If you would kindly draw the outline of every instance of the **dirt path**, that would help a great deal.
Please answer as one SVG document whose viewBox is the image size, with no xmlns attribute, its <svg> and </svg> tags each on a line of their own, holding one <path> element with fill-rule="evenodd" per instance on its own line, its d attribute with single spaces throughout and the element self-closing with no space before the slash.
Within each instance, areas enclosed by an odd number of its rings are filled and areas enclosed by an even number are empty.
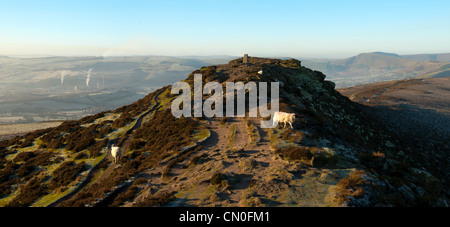
<svg viewBox="0 0 450 227">
<path fill-rule="evenodd" d="M 217 119 L 209 119 L 206 124 L 212 135 L 202 145 L 204 149 L 191 156 L 205 157 L 201 164 L 188 168 L 191 158 L 189 158 L 173 167 L 170 172 L 170 179 L 163 179 L 159 176 L 165 167 L 164 163 L 153 169 L 146 171 L 142 176 L 147 176 L 149 180 L 149 184 L 142 189 L 142 193 L 132 202 L 125 204 L 125 206 L 132 206 L 150 196 L 156 193 L 187 190 L 186 197 L 200 197 L 209 191 L 208 187 L 211 176 L 215 173 L 229 174 L 236 178 L 227 189 L 227 193 L 219 193 L 220 201 L 226 201 L 225 204 L 216 204 L 223 206 L 242 206 L 241 202 L 246 195 L 247 190 L 254 179 L 263 179 L 270 172 L 271 168 L 278 166 L 282 166 L 284 163 L 273 159 L 273 151 L 270 150 L 270 141 L 268 133 L 265 129 L 258 128 L 261 139 L 258 145 L 251 145 L 249 138 L 249 134 L 247 128 L 247 120 L 243 118 L 234 118 L 224 125 Z M 202 206 L 201 199 L 191 199 L 192 203 L 186 203 L 196 206 Z M 231 147 L 230 140 L 233 127 L 236 129 L 234 142 Z M 186 202 L 185 199 L 179 199 L 171 205 L 178 206 Z M 253 124 L 259 127 L 259 121 L 254 120 Z"/>
<path fill-rule="evenodd" d="M 282 164 L 278 162 L 274 163 L 273 153 L 270 149 L 270 141 L 268 133 L 266 130 L 259 127 L 259 121 L 254 120 L 252 121 L 253 125 L 257 126 L 260 139 L 259 143 L 255 146 L 249 145 L 249 137 L 245 120 L 241 120 L 238 124 L 237 128 L 241 131 L 245 131 L 245 136 L 239 136 L 240 140 L 245 140 L 247 145 L 241 148 L 243 149 L 239 154 L 242 158 L 232 166 L 228 170 L 239 175 L 239 182 L 233 185 L 229 199 L 231 206 L 242 206 L 241 202 L 246 195 L 246 190 L 250 187 L 252 180 L 264 178 L 270 169 L 276 165 Z"/>
<path fill-rule="evenodd" d="M 249 136 L 248 131 L 246 125 L 246 120 L 242 118 L 233 118 L 230 123 L 232 128 L 234 124 L 236 128 L 235 134 L 235 137 L 233 145 L 232 144 L 233 149 L 237 150 L 244 149 L 249 145 Z"/>
<path fill-rule="evenodd" d="M 222 149 L 225 149 L 228 145 L 229 136 L 230 132 L 229 127 L 219 124 L 221 123 L 217 120 L 212 119 L 208 121 L 207 126 L 210 131 L 211 135 L 209 139 L 208 139 L 201 145 L 205 147 L 206 150 Z"/>
</svg>

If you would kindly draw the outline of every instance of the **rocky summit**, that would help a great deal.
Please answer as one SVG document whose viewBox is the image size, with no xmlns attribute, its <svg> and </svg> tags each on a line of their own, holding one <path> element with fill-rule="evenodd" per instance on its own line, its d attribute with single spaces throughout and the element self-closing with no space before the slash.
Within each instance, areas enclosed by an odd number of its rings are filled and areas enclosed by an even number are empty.
<svg viewBox="0 0 450 227">
<path fill-rule="evenodd" d="M 323 73 L 303 67 L 300 61 L 293 59 L 285 60 L 248 57 L 245 64 L 243 58 L 232 60 L 227 64 L 204 67 L 193 72 L 184 81 L 193 86 L 194 74 L 203 74 L 203 83 L 218 82 L 225 88 L 227 82 L 280 82 L 280 111 L 297 114 L 292 128 L 283 125 L 270 129 L 260 127 L 261 117 L 218 117 L 174 118 L 171 112 L 171 104 L 178 96 L 171 94 L 171 86 L 166 86 L 127 106 L 83 118 L 77 121 L 67 121 L 57 127 L 33 132 L 10 140 L 0 142 L 0 206 L 199 206 L 245 207 L 284 206 L 446 206 L 448 202 L 448 179 L 438 171 L 425 168 L 420 159 L 413 158 L 412 152 L 420 152 L 403 142 L 402 136 L 387 128 L 366 112 L 361 106 L 336 91 L 334 83 L 326 80 Z M 121 147 L 123 154 L 118 164 L 114 163 L 108 149 L 112 144 Z M 204 94 L 203 101 L 210 96 Z"/>
</svg>

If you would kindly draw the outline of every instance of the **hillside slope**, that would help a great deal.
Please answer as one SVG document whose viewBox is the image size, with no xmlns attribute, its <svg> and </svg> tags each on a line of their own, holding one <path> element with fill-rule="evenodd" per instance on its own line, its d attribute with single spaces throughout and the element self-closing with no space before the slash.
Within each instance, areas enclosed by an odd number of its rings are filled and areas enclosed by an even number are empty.
<svg viewBox="0 0 450 227">
<path fill-rule="evenodd" d="M 242 64 L 242 58 L 231 61 L 227 64 L 204 67 L 191 73 L 185 81 L 192 84 L 195 73 L 202 73 L 204 82 L 216 81 L 225 86 L 225 82 L 280 82 L 280 111 L 296 113 L 298 117 L 293 129 L 279 127 L 274 129 L 263 129 L 258 125 L 262 118 L 174 118 L 169 108 L 176 96 L 170 94 L 171 86 L 164 87 L 128 106 L 84 118 L 78 121 L 66 122 L 55 128 L 35 132 L 0 143 L 0 206 L 7 206 L 444 206 L 447 200 L 446 184 L 410 155 L 413 151 L 409 145 L 402 143 L 402 139 L 362 111 L 362 106 L 339 94 L 334 88 L 334 83 L 325 80 L 325 74 L 302 67 L 300 61 L 257 58 L 251 57 L 248 64 Z M 119 164 L 113 164 L 107 150 L 108 145 L 115 143 L 122 147 L 124 154 Z M 263 69 L 263 76 L 257 73 Z"/>
<path fill-rule="evenodd" d="M 383 124 L 403 137 L 403 141 L 411 145 L 415 151 L 412 154 L 416 160 L 423 160 L 420 164 L 425 166 L 443 179 L 444 184 L 448 185 L 450 161 L 448 154 L 450 150 L 450 143 L 448 138 L 450 138 L 450 78 L 435 78 L 431 79 L 416 79 L 376 83 L 338 90 L 344 95 L 348 97 L 353 101 L 364 105 L 364 111 L 378 120 Z"/>
</svg>

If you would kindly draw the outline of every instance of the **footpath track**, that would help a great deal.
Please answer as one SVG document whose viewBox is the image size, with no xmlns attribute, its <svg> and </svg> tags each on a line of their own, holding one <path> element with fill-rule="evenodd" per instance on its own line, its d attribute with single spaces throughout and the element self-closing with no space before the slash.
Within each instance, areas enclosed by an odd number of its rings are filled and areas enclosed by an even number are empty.
<svg viewBox="0 0 450 227">
<path fill-rule="evenodd" d="M 107 160 L 111 157 L 111 155 L 108 148 L 113 144 L 117 144 L 119 140 L 119 137 L 108 141 L 106 148 L 105 148 L 107 153 L 103 159 L 99 163 L 93 167 L 91 169 L 87 175 L 85 180 L 77 186 L 78 187 L 68 194 L 58 199 L 47 206 L 48 207 L 54 207 L 63 201 L 71 197 L 80 191 L 91 181 L 94 174 L 101 164 Z M 138 118 L 135 123 L 134 126 L 126 131 L 124 136 L 128 136 L 135 130 L 141 127 L 144 118 L 149 114 L 155 111 L 160 104 L 158 101 L 159 96 L 164 90 L 155 95 L 153 99 L 154 105 Z M 103 175 L 112 171 L 116 166 L 113 162 L 108 168 L 103 174 Z"/>
</svg>

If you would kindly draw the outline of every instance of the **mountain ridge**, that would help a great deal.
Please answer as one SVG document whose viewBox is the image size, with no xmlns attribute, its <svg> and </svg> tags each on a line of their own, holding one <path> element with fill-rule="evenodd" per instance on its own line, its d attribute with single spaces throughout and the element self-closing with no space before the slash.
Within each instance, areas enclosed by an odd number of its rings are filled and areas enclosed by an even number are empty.
<svg viewBox="0 0 450 227">
<path fill-rule="evenodd" d="M 431 173 L 419 169 L 417 161 L 409 158 L 411 148 L 401 143 L 401 139 L 369 116 L 360 111 L 360 106 L 337 92 L 334 83 L 326 80 L 323 73 L 306 68 L 296 59 L 283 60 L 251 57 L 246 65 L 241 57 L 226 64 L 203 67 L 191 73 L 184 81 L 192 84 L 194 74 L 202 73 L 204 82 L 216 81 L 224 86 L 226 82 L 280 82 L 280 110 L 297 114 L 299 118 L 293 129 L 278 128 L 272 129 L 261 129 L 256 123 L 263 118 L 174 118 L 170 111 L 171 103 L 177 96 L 170 93 L 171 86 L 163 87 L 130 105 L 84 118 L 78 121 L 66 122 L 55 128 L 38 131 L 4 142 L 0 144 L 2 194 L 0 200 L 0 206 L 115 206 L 420 206 L 440 206 L 447 198 L 443 191 L 443 183 Z M 125 152 L 118 165 L 111 162 L 107 148 L 110 143 L 117 143 Z M 406 175 L 410 178 L 397 178 Z M 262 68 L 263 74 L 258 73 Z"/>
<path fill-rule="evenodd" d="M 330 79 L 336 83 L 338 88 L 343 88 L 352 86 L 377 82 L 419 78 L 449 77 L 450 73 L 449 69 L 450 65 L 448 54 L 434 54 L 412 55 L 400 55 L 392 53 L 378 52 L 371 52 L 369 53 L 364 53 L 345 59 L 323 60 L 310 60 L 304 61 L 304 64 L 309 67 L 323 72 L 328 75 Z M 436 59 L 443 60 L 438 62 Z"/>
</svg>

